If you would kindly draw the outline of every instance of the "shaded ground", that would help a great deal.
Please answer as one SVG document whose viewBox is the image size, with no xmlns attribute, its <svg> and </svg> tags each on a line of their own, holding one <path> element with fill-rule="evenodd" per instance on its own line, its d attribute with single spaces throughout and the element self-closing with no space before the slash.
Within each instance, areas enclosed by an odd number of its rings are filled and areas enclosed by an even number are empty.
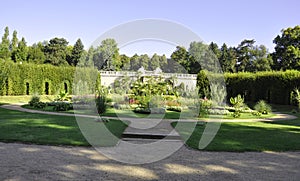
<svg viewBox="0 0 300 181">
<path fill-rule="evenodd" d="M 235 153 L 227 152 L 205 152 L 188 149 L 184 147 L 171 156 L 161 161 L 149 164 L 137 165 L 133 165 L 125 164 L 110 160 L 97 152 L 92 148 L 70 147 L 42 146 L 38 145 L 12 144 L 0 143 L 0 180 L 300 180 L 300 152 L 284 152 L 280 153 L 272 152 L 264 152 L 260 153 L 256 152 Z"/>
</svg>

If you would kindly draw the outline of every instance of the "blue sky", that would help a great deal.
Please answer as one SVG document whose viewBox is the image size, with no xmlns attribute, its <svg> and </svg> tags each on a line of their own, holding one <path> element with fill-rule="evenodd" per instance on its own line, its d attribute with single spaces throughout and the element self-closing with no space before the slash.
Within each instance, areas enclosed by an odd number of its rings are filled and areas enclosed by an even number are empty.
<svg viewBox="0 0 300 181">
<path fill-rule="evenodd" d="M 36 0 L 5 0 L 1 1 L 0 21 L 1 37 L 5 26 L 9 26 L 11 32 L 17 29 L 19 38 L 24 36 L 29 45 L 35 42 L 46 40 L 56 37 L 64 37 L 73 45 L 78 37 L 83 41 L 85 48 L 89 47 L 99 36 L 114 26 L 134 20 L 147 18 L 162 19 L 180 23 L 199 35 L 205 43 L 216 42 L 220 47 L 224 41 L 227 45 L 236 46 L 244 39 L 255 39 L 258 45 L 263 44 L 267 46 L 271 53 L 273 50 L 273 39 L 280 33 L 281 29 L 294 26 L 300 24 L 300 15 L 299 10 L 300 4 L 300 0 L 254 0 L 248 1 L 234 0 L 220 1 L 213 0 L 199 1 L 187 0 L 183 1 L 171 0 L 121 0 L 97 1 L 88 0 L 84 1 L 60 0 L 50 0 L 46 1 Z M 160 54 L 164 53 L 168 55 L 174 50 L 174 47 L 157 43 L 152 44 L 148 42 L 143 45 L 138 44 L 126 47 L 120 50 L 123 53 L 133 54 L 131 52 L 144 53 L 158 52 Z"/>
</svg>

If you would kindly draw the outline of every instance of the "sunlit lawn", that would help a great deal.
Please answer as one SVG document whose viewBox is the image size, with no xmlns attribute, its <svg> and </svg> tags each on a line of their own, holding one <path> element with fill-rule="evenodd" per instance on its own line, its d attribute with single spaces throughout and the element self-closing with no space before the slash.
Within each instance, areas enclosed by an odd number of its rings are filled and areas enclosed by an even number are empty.
<svg viewBox="0 0 300 181">
<path fill-rule="evenodd" d="M 296 150 L 300 150 L 300 120 L 299 118 L 295 120 L 290 120 L 274 122 L 232 122 L 222 123 L 220 128 L 212 142 L 204 150 L 215 151 L 281 151 Z M 200 124 L 195 127 L 195 129 L 189 139 L 185 140 L 187 145 L 192 148 L 198 149 L 199 142 L 205 128 L 206 124 Z M 187 138 L 190 134 L 186 131 L 192 126 L 194 126 L 194 123 L 183 123 L 186 125 L 182 128 L 177 130 L 182 137 Z M 171 124 L 175 126 L 176 122 Z M 214 124 L 213 122 L 208 124 Z"/>
<path fill-rule="evenodd" d="M 86 140 L 82 134 L 76 121 L 74 117 L 66 116 L 60 116 L 46 115 L 26 113 L 17 111 L 13 111 L 0 108 L 0 141 L 5 142 L 20 142 L 40 144 L 59 145 L 89 146 L 90 145 Z M 97 127 L 101 133 L 102 129 L 109 129 L 116 137 L 120 138 L 127 125 L 119 120 L 111 120 L 107 123 L 97 122 L 93 119 L 84 118 L 84 121 L 86 121 L 86 125 L 90 126 L 90 129 Z M 118 140 L 116 139 L 111 139 L 111 137 L 106 137 L 105 135 L 93 136 L 98 138 L 97 143 L 98 146 L 112 146 L 116 144 Z"/>
</svg>

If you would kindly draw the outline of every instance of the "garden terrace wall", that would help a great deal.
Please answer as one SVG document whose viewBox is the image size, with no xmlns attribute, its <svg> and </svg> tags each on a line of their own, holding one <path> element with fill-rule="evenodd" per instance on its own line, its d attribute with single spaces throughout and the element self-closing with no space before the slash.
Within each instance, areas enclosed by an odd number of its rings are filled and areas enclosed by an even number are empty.
<svg viewBox="0 0 300 181">
<path fill-rule="evenodd" d="M 95 75 L 99 74 L 97 70 L 89 68 L 62 67 L 58 67 L 50 65 L 40 65 L 25 63 L 22 64 L 10 62 L 0 62 L 0 95 L 28 95 L 37 94 L 42 95 L 46 94 L 53 95 L 58 94 L 62 90 L 67 90 L 68 94 L 72 94 L 73 87 L 74 81 L 74 73 L 76 72 L 76 77 L 80 77 L 81 81 L 85 82 L 87 87 L 88 87 L 92 90 L 95 85 Z"/>
<path fill-rule="evenodd" d="M 294 88 L 300 88 L 300 72 L 295 70 L 291 70 L 287 71 L 277 71 L 263 72 L 251 73 L 247 72 L 233 73 L 225 73 L 224 78 L 226 83 L 227 91 L 227 101 L 230 97 L 234 97 L 240 94 L 245 98 L 245 101 L 250 101 L 255 102 L 259 100 L 265 100 L 270 103 L 281 104 L 291 104 L 291 93 Z M 200 91 L 208 87 L 209 82 L 206 77 L 204 71 L 201 71 L 198 75 L 198 80 L 197 80 Z"/>
</svg>

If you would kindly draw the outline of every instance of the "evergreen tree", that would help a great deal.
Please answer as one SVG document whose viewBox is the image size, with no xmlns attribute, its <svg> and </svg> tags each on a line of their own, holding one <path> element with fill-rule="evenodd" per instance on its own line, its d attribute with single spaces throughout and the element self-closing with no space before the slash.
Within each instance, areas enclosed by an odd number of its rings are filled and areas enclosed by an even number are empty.
<svg viewBox="0 0 300 181">
<path fill-rule="evenodd" d="M 63 38 L 54 38 L 49 41 L 49 42 L 45 47 L 45 51 L 46 59 L 45 63 L 49 63 L 53 65 L 59 66 L 60 65 L 64 65 L 68 64 L 66 60 L 67 54 L 67 48 L 68 42 Z"/>
<path fill-rule="evenodd" d="M 43 64 L 45 61 L 44 47 L 42 43 L 40 42 L 36 44 L 34 44 L 28 48 L 28 62 L 34 63 L 37 64 Z"/>
<path fill-rule="evenodd" d="M 73 66 L 77 66 L 78 63 L 84 51 L 84 45 L 82 43 L 81 39 L 78 39 L 74 45 L 74 46 L 71 53 L 71 58 L 68 63 Z"/>
<path fill-rule="evenodd" d="M 16 50 L 15 57 L 15 62 L 22 62 L 27 61 L 28 49 L 28 48 L 26 44 L 26 42 L 24 37 L 23 36 L 21 40 L 18 44 L 18 46 Z"/>
<path fill-rule="evenodd" d="M 155 53 L 151 58 L 151 60 L 149 62 L 149 70 L 154 70 L 158 67 L 160 67 L 160 57 Z"/>
<path fill-rule="evenodd" d="M 2 40 L 0 46 L 0 58 L 1 58 L 5 60 L 11 59 L 10 58 L 11 54 L 10 53 L 9 46 L 10 48 L 9 32 L 9 28 L 7 27 L 6 26 L 4 34 L 2 38 Z"/>
</svg>

